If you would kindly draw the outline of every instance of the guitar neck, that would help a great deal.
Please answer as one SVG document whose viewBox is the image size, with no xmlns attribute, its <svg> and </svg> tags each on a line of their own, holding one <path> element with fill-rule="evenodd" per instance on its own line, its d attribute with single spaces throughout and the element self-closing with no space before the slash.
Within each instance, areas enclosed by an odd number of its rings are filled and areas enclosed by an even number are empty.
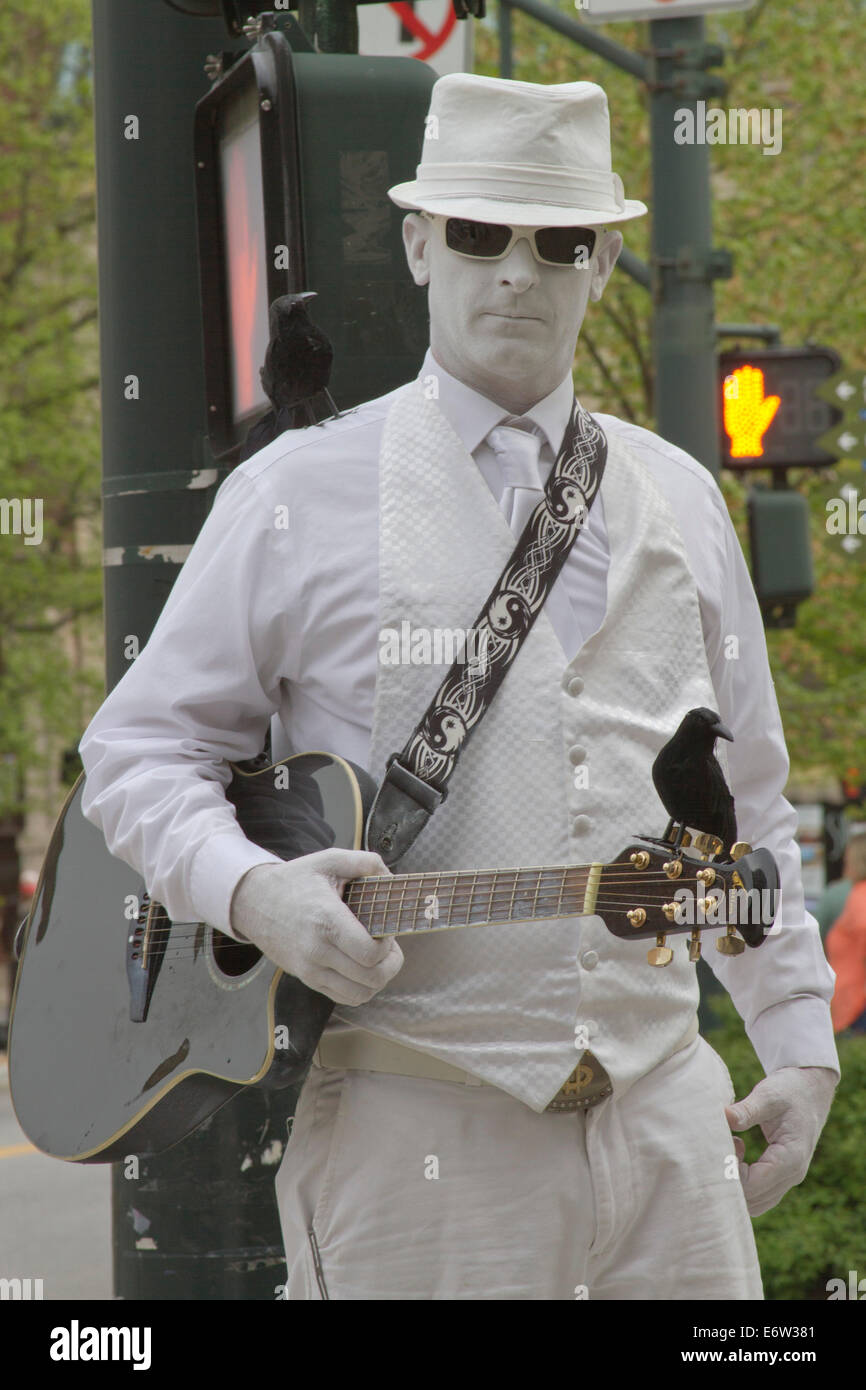
<svg viewBox="0 0 866 1390">
<path fill-rule="evenodd" d="M 588 865 L 410 874 L 352 880 L 345 895 L 346 904 L 374 938 L 489 923 L 594 914 L 603 865 L 599 863 Z"/>
</svg>

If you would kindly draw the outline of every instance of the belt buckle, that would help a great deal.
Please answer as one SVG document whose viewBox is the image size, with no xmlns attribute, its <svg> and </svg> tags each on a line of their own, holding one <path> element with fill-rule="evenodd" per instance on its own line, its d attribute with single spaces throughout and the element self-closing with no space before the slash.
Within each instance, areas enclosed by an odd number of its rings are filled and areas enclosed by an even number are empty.
<svg viewBox="0 0 866 1390">
<path fill-rule="evenodd" d="M 588 1051 L 547 1106 L 545 1110 L 557 1113 L 572 1113 L 594 1107 L 613 1093 L 613 1088 L 605 1069 Z"/>
</svg>

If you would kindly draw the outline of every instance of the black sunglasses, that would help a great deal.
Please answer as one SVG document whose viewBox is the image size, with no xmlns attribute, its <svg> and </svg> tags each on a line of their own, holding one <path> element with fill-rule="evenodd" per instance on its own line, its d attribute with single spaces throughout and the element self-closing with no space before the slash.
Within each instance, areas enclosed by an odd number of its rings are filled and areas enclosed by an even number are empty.
<svg viewBox="0 0 866 1390">
<path fill-rule="evenodd" d="M 537 260 L 544 263 L 561 266 L 571 265 L 580 268 L 586 266 L 591 259 L 596 244 L 597 234 L 592 228 L 576 226 L 542 228 L 490 223 L 448 217 L 445 222 L 445 241 L 450 250 L 467 257 L 494 260 L 504 258 L 519 237 L 527 236 Z"/>
</svg>

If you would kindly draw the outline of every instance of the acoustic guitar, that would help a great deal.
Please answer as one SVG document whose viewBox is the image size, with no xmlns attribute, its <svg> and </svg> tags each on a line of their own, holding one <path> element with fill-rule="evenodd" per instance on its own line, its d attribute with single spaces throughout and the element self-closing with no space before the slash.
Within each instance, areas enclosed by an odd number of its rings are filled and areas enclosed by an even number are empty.
<svg viewBox="0 0 866 1390">
<path fill-rule="evenodd" d="M 276 967 L 255 948 L 200 922 L 174 922 L 148 893 L 141 875 L 108 851 L 101 832 L 82 815 L 83 775 L 72 789 L 53 833 L 29 914 L 18 933 L 19 964 L 10 1020 L 9 1070 L 12 1099 L 20 1124 L 32 1142 L 47 1154 L 78 1162 L 113 1162 L 128 1155 L 160 1152 L 185 1137 L 246 1085 L 280 1087 L 302 1083 L 334 1003 Z M 669 841 L 637 836 L 611 863 L 398 874 L 353 880 L 343 890 L 346 904 L 373 937 L 474 927 L 570 916 L 599 915 L 613 935 L 628 939 L 656 939 L 647 959 L 658 967 L 670 962 L 667 934 L 690 933 L 689 958 L 699 955 L 701 929 L 717 930 L 731 901 L 738 909 L 715 944 L 730 955 L 762 944 L 774 919 L 780 878 L 770 851 L 737 845 L 726 862 L 719 861 L 720 842 L 686 836 L 677 848 Z M 272 764 L 266 756 L 236 765 L 226 793 L 248 838 L 286 860 L 332 846 L 359 849 L 376 787 L 367 773 L 335 755 L 308 752 Z"/>
</svg>

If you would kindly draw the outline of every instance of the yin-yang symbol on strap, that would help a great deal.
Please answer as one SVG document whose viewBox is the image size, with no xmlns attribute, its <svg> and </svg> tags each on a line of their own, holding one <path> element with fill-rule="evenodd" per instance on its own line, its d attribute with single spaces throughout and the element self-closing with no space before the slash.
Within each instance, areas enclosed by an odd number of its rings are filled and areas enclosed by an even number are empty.
<svg viewBox="0 0 866 1390">
<path fill-rule="evenodd" d="M 516 638 L 523 635 L 531 624 L 531 616 L 529 608 L 520 596 L 512 592 L 499 595 L 488 610 L 487 617 L 491 627 L 496 634 L 507 639 Z"/>
<path fill-rule="evenodd" d="M 426 722 L 427 741 L 430 747 L 441 753 L 453 753 L 458 749 L 466 734 L 466 726 L 460 717 L 452 710 L 440 706 L 429 715 Z"/>
<path fill-rule="evenodd" d="M 549 502 L 550 509 L 557 520 L 565 524 L 570 524 L 575 520 L 583 520 L 586 512 L 584 496 L 581 490 L 572 480 L 565 478 L 560 478 L 553 481 L 550 493 Z"/>
</svg>

